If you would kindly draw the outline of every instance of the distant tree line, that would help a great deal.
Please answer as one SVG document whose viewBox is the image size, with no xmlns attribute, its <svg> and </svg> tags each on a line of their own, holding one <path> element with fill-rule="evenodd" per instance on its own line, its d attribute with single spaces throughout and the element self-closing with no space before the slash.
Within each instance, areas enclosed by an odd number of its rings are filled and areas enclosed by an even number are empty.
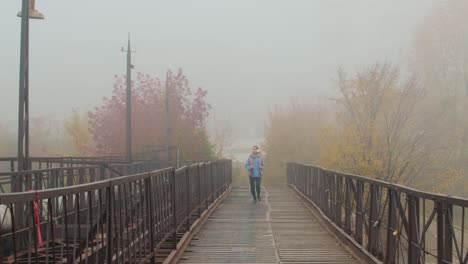
<svg viewBox="0 0 468 264">
<path fill-rule="evenodd" d="M 266 153 L 266 173 L 278 181 L 284 181 L 285 164 L 288 160 L 320 165 L 328 168 L 367 176 L 387 181 L 419 187 L 430 191 L 455 193 L 461 195 L 468 195 L 468 52 L 468 2 L 451 0 L 439 3 L 425 19 L 416 32 L 412 52 L 405 67 L 378 62 L 354 73 L 339 69 L 336 78 L 336 96 L 331 100 L 323 99 L 313 102 L 293 101 L 287 106 L 277 106 L 270 113 L 263 146 Z"/>
</svg>

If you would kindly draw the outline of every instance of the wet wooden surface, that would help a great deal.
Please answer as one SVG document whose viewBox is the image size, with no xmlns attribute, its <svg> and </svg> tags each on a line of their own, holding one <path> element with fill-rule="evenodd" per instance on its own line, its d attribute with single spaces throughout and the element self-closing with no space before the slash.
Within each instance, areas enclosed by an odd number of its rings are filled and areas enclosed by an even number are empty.
<svg viewBox="0 0 468 264">
<path fill-rule="evenodd" d="M 358 263 L 351 255 L 318 221 L 308 210 L 297 196 L 288 188 L 274 188 L 262 191 L 263 201 L 253 204 L 249 189 L 242 187 L 234 187 L 231 192 L 215 211 L 192 241 L 178 263 L 292 263 Z"/>
</svg>

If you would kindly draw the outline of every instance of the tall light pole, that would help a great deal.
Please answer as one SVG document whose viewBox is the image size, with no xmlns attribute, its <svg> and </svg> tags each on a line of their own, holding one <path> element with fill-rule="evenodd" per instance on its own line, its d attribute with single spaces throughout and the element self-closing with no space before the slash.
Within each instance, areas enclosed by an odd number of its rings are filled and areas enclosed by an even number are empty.
<svg viewBox="0 0 468 264">
<path fill-rule="evenodd" d="M 18 15 L 21 19 L 21 34 L 20 59 L 19 82 L 19 100 L 18 123 L 18 159 L 17 170 L 20 171 L 29 170 L 29 110 L 29 19 L 44 19 L 44 15 L 35 9 L 35 0 L 22 0 L 22 8 Z M 23 180 L 22 177 L 15 177 L 15 179 L 12 183 L 12 191 L 22 191 L 22 184 Z"/>
<path fill-rule="evenodd" d="M 126 49 L 122 48 L 122 51 L 127 53 L 127 64 L 126 71 L 127 69 L 126 78 L 126 160 L 132 162 L 132 149 L 131 151 L 132 146 L 131 139 L 132 135 L 131 116 L 132 109 L 131 104 L 131 69 L 135 68 L 131 63 L 131 53 L 136 51 L 131 51 L 130 38 L 130 33 L 128 36 L 128 45 Z"/>
<path fill-rule="evenodd" d="M 169 90 L 170 92 L 169 83 L 169 71 L 168 69 L 166 73 L 165 92 L 165 97 L 166 127 L 166 144 L 167 156 L 167 160 L 170 161 L 171 159 L 170 154 L 171 136 L 170 117 L 170 109 L 169 102 L 170 104 L 170 99 Z"/>
</svg>

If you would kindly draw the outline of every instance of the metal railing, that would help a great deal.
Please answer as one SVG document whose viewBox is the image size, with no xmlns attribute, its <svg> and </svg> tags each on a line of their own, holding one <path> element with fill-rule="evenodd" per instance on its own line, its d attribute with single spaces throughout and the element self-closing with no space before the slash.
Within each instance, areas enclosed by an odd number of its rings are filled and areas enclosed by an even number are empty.
<svg viewBox="0 0 468 264">
<path fill-rule="evenodd" d="M 61 157 L 30 157 L 28 160 L 30 169 L 34 170 L 61 167 L 68 167 L 93 164 L 93 162 L 118 163 L 129 163 L 125 161 L 125 157 L 114 156 L 92 157 L 70 157 L 65 156 Z M 0 165 L 1 171 L 8 171 L 13 172 L 18 170 L 17 165 L 18 167 L 17 157 L 0 157 Z"/>
<path fill-rule="evenodd" d="M 379 261 L 387 263 L 468 263 L 468 249 L 466 243 L 468 234 L 464 227 L 468 222 L 465 212 L 468 205 L 468 199 L 426 192 L 399 185 L 350 174 L 325 169 L 320 167 L 293 163 L 287 163 L 287 179 L 289 184 L 311 201 L 328 220 L 359 247 Z"/>
<path fill-rule="evenodd" d="M 18 263 L 23 262 L 40 263 L 155 263 L 158 257 L 158 252 L 175 249 L 181 234 L 188 230 L 192 221 L 200 216 L 231 184 L 231 160 L 221 160 L 196 164 L 178 169 L 169 168 L 61 188 L 18 193 L 0 194 L 0 207 L 7 212 L 0 221 L 0 258 L 3 263 Z M 18 208 L 25 217 L 24 225 L 15 221 Z"/>
<path fill-rule="evenodd" d="M 131 163 L 125 162 L 108 163 L 107 160 L 90 160 L 86 161 L 82 160 L 51 160 L 47 159 L 47 168 L 24 171 L 0 172 L 0 193 L 48 189 L 65 187 L 108 179 L 123 175 L 127 175 L 150 171 L 171 166 L 166 162 L 157 162 L 153 161 L 141 162 L 135 162 Z M 36 162 L 41 162 L 41 159 Z"/>
</svg>

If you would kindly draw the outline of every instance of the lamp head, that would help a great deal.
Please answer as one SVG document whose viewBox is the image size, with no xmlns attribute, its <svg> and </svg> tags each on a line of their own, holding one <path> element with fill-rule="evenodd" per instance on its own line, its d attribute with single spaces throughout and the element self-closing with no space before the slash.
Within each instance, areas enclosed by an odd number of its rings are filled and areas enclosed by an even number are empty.
<svg viewBox="0 0 468 264">
<path fill-rule="evenodd" d="M 28 11 L 28 17 L 31 19 L 44 19 L 44 15 L 40 12 L 35 9 L 35 0 L 29 0 Z M 18 17 L 22 17 L 22 11 L 19 11 L 17 15 Z"/>
</svg>

